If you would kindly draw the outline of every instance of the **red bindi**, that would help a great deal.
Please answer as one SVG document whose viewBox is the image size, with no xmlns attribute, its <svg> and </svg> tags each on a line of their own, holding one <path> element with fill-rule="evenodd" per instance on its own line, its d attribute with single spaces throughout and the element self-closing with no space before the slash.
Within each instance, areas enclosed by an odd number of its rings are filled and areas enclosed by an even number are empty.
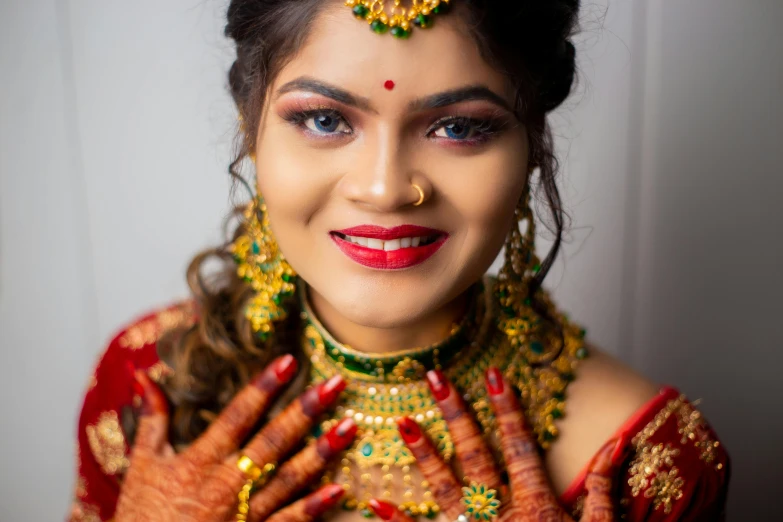
<svg viewBox="0 0 783 522">
<path fill-rule="evenodd" d="M 392 80 L 388 80 L 384 83 L 384 87 L 388 90 L 393 90 L 395 86 L 395 84 Z"/>
</svg>

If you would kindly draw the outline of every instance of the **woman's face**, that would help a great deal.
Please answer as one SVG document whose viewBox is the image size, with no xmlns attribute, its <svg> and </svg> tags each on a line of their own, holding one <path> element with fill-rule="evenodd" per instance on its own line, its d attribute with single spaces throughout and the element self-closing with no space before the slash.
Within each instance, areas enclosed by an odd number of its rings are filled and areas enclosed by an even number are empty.
<svg viewBox="0 0 783 522">
<path fill-rule="evenodd" d="M 513 219 L 513 212 L 526 182 L 528 148 L 526 132 L 510 111 L 512 101 L 505 77 L 483 61 L 476 46 L 454 15 L 437 16 L 433 29 L 415 29 L 409 41 L 373 33 L 340 3 L 321 12 L 300 52 L 280 72 L 269 91 L 257 138 L 256 163 L 259 193 L 266 199 L 271 227 L 287 260 L 324 302 L 350 321 L 366 327 L 390 328 L 412 323 L 448 304 L 482 276 L 497 255 Z M 415 207 L 419 194 L 413 183 L 421 187 L 426 201 Z"/>
</svg>

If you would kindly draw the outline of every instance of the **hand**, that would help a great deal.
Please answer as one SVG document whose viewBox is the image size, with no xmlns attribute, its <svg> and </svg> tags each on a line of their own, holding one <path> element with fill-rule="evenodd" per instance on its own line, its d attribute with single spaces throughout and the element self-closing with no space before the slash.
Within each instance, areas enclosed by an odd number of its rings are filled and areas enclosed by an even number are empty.
<svg viewBox="0 0 783 522">
<path fill-rule="evenodd" d="M 144 372 L 135 371 L 137 393 L 142 396 L 143 402 L 135 443 L 130 456 L 130 467 L 122 488 L 115 517 L 116 522 L 223 522 L 236 519 L 239 493 L 248 480 L 236 464 L 241 453 L 260 466 L 280 462 L 309 432 L 318 416 L 333 403 L 345 386 L 344 380 L 337 377 L 307 390 L 269 423 L 240 450 L 240 445 L 283 387 L 296 373 L 296 360 L 287 354 L 277 359 L 240 391 L 201 437 L 180 454 L 176 454 L 167 440 L 169 422 L 167 400 Z M 262 489 L 263 493 L 250 496 L 247 520 L 251 522 L 310 522 L 335 505 L 344 492 L 342 486 L 328 485 L 301 500 L 285 507 L 293 496 L 320 476 L 328 460 L 346 448 L 355 436 L 357 426 L 347 418 L 282 465 L 277 473 Z"/>
<path fill-rule="evenodd" d="M 551 487 L 537 449 L 535 438 L 526 424 L 523 412 L 511 386 L 504 382 L 501 372 L 494 368 L 487 371 L 487 390 L 498 424 L 501 445 L 510 481 L 509 487 L 503 484 L 498 467 L 474 420 L 467 412 L 458 392 L 440 372 L 429 372 L 427 376 L 433 393 L 442 411 L 454 441 L 457 463 L 467 481 L 472 481 L 500 492 L 501 505 L 496 522 L 531 522 L 545 520 L 553 522 L 573 522 L 572 518 L 561 508 Z M 462 483 L 451 468 L 444 462 L 434 446 L 416 423 L 407 417 L 398 422 L 401 436 L 416 458 L 421 471 L 441 509 L 451 521 L 464 514 L 469 521 L 474 519 L 465 512 L 467 507 L 463 502 Z M 586 480 L 587 493 L 581 522 L 613 522 L 615 518 L 611 496 L 614 454 L 618 441 L 611 441 L 599 451 L 591 465 Z M 397 510 L 393 504 L 373 499 L 369 505 L 381 519 L 399 522 L 413 522 L 411 518 Z"/>
</svg>

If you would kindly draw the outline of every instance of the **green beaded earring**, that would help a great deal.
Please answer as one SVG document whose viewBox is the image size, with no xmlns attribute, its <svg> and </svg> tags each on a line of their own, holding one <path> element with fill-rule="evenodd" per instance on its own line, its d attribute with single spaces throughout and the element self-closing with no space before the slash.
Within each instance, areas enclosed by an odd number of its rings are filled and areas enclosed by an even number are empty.
<svg viewBox="0 0 783 522">
<path fill-rule="evenodd" d="M 272 234 L 263 199 L 259 196 L 248 205 L 244 212 L 244 233 L 238 236 L 228 248 L 237 264 L 237 274 L 252 287 L 256 294 L 248 302 L 245 312 L 253 330 L 261 341 L 267 341 L 274 331 L 274 323 L 284 320 L 287 316 L 285 301 L 293 295 L 296 287 L 295 282 L 296 274 L 281 252 Z"/>
</svg>

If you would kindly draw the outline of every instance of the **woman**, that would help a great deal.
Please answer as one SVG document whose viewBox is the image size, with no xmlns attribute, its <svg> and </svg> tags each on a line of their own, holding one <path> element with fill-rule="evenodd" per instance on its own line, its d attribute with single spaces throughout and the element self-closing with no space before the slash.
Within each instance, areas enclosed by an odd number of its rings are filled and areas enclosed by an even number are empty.
<svg viewBox="0 0 783 522">
<path fill-rule="evenodd" d="M 117 335 L 102 358 L 86 396 L 79 428 L 79 482 L 71 520 L 328 520 L 351 521 L 370 516 L 402 521 L 424 516 L 438 520 L 721 520 L 729 478 L 728 457 L 701 415 L 672 388 L 660 389 L 586 343 L 583 332 L 555 308 L 541 284 L 558 251 L 563 224 L 551 135 L 545 117 L 568 96 L 574 77 L 574 48 L 569 39 L 578 15 L 577 0 L 375 2 L 310 0 L 232 0 L 225 33 L 236 42 L 237 56 L 228 78 L 241 118 L 241 150 L 229 171 L 241 182 L 240 168 L 247 158 L 254 166 L 253 194 L 230 244 L 196 257 L 188 273 L 193 299 L 141 319 Z M 557 239 L 543 262 L 535 256 L 531 190 L 543 196 Z M 505 243 L 505 264 L 496 280 L 483 275 Z M 202 265 L 218 258 L 225 266 L 216 278 L 203 275 Z M 287 386 L 288 392 L 275 407 L 272 402 Z"/>
</svg>

